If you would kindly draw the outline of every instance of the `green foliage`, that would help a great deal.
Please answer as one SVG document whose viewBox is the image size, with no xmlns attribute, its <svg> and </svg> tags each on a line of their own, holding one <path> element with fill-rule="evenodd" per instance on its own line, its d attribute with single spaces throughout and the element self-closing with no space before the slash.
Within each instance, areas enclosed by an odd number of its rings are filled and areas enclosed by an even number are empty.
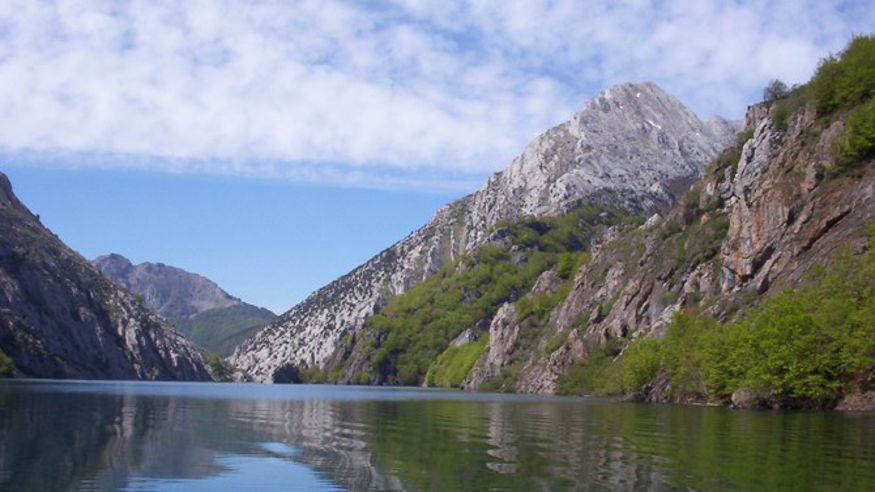
<svg viewBox="0 0 875 492">
<path fill-rule="evenodd" d="M 789 91 L 788 86 L 782 81 L 774 78 L 765 88 L 763 94 L 763 100 L 767 102 L 773 102 L 786 97 Z"/>
<path fill-rule="evenodd" d="M 567 393 L 633 393 L 660 374 L 667 377 L 674 400 L 696 397 L 726 398 L 739 388 L 749 388 L 770 393 L 783 400 L 825 404 L 834 401 L 850 390 L 866 390 L 875 375 L 875 240 L 870 233 L 869 252 L 858 256 L 842 256 L 829 267 L 811 272 L 805 284 L 770 297 L 738 319 L 723 325 L 692 311 L 676 315 L 662 339 L 642 339 L 630 344 L 620 358 L 614 361 L 596 352 L 586 361 L 560 380 L 560 391 Z"/>
<path fill-rule="evenodd" d="M 579 267 L 592 257 L 583 250 L 594 227 L 636 221 L 608 208 L 583 206 L 562 217 L 525 218 L 517 222 L 505 222 L 498 225 L 496 230 L 503 229 L 511 242 L 503 247 L 489 245 L 481 248 L 475 258 L 463 258 L 461 268 L 447 269 L 412 288 L 404 294 L 392 299 L 382 311 L 368 320 L 369 331 L 376 334 L 370 347 L 359 346 L 355 349 L 370 359 L 371 371 L 399 384 L 421 384 L 433 363 L 447 349 L 450 340 L 479 321 L 490 319 L 504 302 L 521 297 L 518 307 L 525 318 L 529 318 L 534 325 L 540 325 L 552 309 L 567 296 L 571 286 L 570 280 Z M 540 274 L 555 266 L 560 276 L 569 280 L 556 293 L 523 297 Z M 514 246 L 525 248 L 525 258 L 512 261 L 508 249 Z"/>
<path fill-rule="evenodd" d="M 265 309 L 246 304 L 239 304 L 227 307 L 211 309 L 200 313 L 190 318 L 172 321 L 178 330 L 195 343 L 211 351 L 223 356 L 227 356 L 231 354 L 236 346 L 246 338 L 253 335 L 276 317 L 273 313 Z"/>
<path fill-rule="evenodd" d="M 808 95 L 818 114 L 827 115 L 838 109 L 851 107 L 863 102 L 875 95 L 875 36 L 855 36 L 839 56 L 832 56 L 822 60 L 815 74 L 808 84 Z"/>
<path fill-rule="evenodd" d="M 298 378 L 304 383 L 317 384 L 325 383 L 328 379 L 328 374 L 319 365 L 312 365 L 314 366 L 309 366 L 299 372 Z"/>
<path fill-rule="evenodd" d="M 216 381 L 226 381 L 230 380 L 231 372 L 230 370 L 223 361 L 217 354 L 210 354 L 208 357 L 208 363 L 213 376 Z"/>
<path fill-rule="evenodd" d="M 799 289 L 785 291 L 768 299 L 746 316 L 717 330 L 707 338 L 704 348 L 707 364 L 706 382 L 710 393 L 716 396 L 726 396 L 739 386 L 772 392 L 780 397 L 827 402 L 835 400 L 861 380 L 869 379 L 875 367 L 875 250 L 871 250 L 863 257 L 843 258 L 828 269 L 816 272 L 813 279 Z"/>
<path fill-rule="evenodd" d="M 745 143 L 753 137 L 754 128 L 744 128 L 736 137 L 735 145 L 725 149 L 706 166 L 705 172 L 705 176 L 718 176 L 721 182 L 727 169 L 731 169 L 731 175 L 734 176 L 737 170 L 738 163 L 741 157 L 741 151 Z"/>
<path fill-rule="evenodd" d="M 736 139 L 736 147 L 741 148 L 749 140 L 753 137 L 754 132 L 754 128 L 745 128 L 737 134 Z"/>
<path fill-rule="evenodd" d="M 14 369 L 14 365 L 12 359 L 7 355 L 0 348 L 0 377 L 8 377 L 12 375 Z"/>
<path fill-rule="evenodd" d="M 786 131 L 789 127 L 789 118 L 807 104 L 807 86 L 794 87 L 794 88 L 782 98 L 774 104 L 774 108 L 772 111 L 772 118 L 778 131 Z"/>
<path fill-rule="evenodd" d="M 789 125 L 788 121 L 791 114 L 790 108 L 786 105 L 782 104 L 778 104 L 774 110 L 772 116 L 776 128 L 781 131 L 786 131 Z"/>
<path fill-rule="evenodd" d="M 692 312 L 675 315 L 664 336 L 660 343 L 660 370 L 665 372 L 669 378 L 671 394 L 676 400 L 703 395 L 706 391 L 702 374 L 702 353 L 701 349 L 703 337 L 717 325 L 711 318 L 695 316 Z"/>
<path fill-rule="evenodd" d="M 637 341 L 628 347 L 615 368 L 619 375 L 619 379 L 622 383 L 621 390 L 625 393 L 630 393 L 638 391 L 647 383 L 655 379 L 662 365 L 662 357 L 660 342 L 651 338 L 645 338 Z"/>
<path fill-rule="evenodd" d="M 445 350 L 450 340 L 479 320 L 491 318 L 499 306 L 513 296 L 529 289 L 537 276 L 543 271 L 550 268 L 555 260 L 554 255 L 535 252 L 526 263 L 517 265 L 488 248 L 486 254 L 481 254 L 476 265 L 458 273 L 450 272 L 435 276 L 414 287 L 404 294 L 395 298 L 378 314 L 369 319 L 368 324 L 374 330 L 385 335 L 385 339 L 376 351 L 371 360 L 373 368 L 385 374 L 394 373 L 400 384 L 419 384 L 434 359 Z"/>
<path fill-rule="evenodd" d="M 557 383 L 556 393 L 560 395 L 614 394 L 614 391 L 606 391 L 608 376 L 608 370 L 611 366 L 612 358 L 602 350 L 592 350 L 585 361 L 572 367 L 567 373 L 559 377 Z"/>
<path fill-rule="evenodd" d="M 573 277 L 580 268 L 583 265 L 592 260 L 592 255 L 589 251 L 572 252 L 568 251 L 560 255 L 555 267 L 556 272 L 559 277 L 565 279 L 569 279 Z"/>
<path fill-rule="evenodd" d="M 554 308 L 560 304 L 569 294 L 571 287 L 571 282 L 566 282 L 553 293 L 543 293 L 535 295 L 528 295 L 520 299 L 516 304 L 518 319 L 522 320 L 531 319 L 536 320 L 538 324 L 542 324 L 547 321 L 547 318 Z"/>
<path fill-rule="evenodd" d="M 544 353 L 549 354 L 553 353 L 567 341 L 569 333 L 567 330 L 561 330 L 556 333 L 549 339 L 547 341 L 544 346 Z"/>
<path fill-rule="evenodd" d="M 477 340 L 460 346 L 452 346 L 446 349 L 435 361 L 429 369 L 426 378 L 426 383 L 431 386 L 458 387 L 470 372 L 476 361 L 480 356 L 488 343 L 488 336 L 484 336 Z"/>
<path fill-rule="evenodd" d="M 866 103 L 856 107 L 849 113 L 843 133 L 839 141 L 839 165 L 836 173 L 843 173 L 854 169 L 861 163 L 875 154 L 875 97 Z"/>
</svg>

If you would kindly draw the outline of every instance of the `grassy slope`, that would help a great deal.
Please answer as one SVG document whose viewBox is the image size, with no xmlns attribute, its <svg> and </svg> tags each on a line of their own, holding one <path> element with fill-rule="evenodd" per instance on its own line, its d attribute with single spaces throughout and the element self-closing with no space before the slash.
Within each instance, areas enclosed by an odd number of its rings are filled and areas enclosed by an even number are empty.
<svg viewBox="0 0 875 492">
<path fill-rule="evenodd" d="M 232 306 L 205 311 L 191 318 L 183 320 L 173 320 L 177 329 L 195 343 L 211 351 L 223 356 L 230 355 L 237 343 L 246 338 L 246 334 L 251 335 L 277 317 L 269 310 L 246 304 Z"/>
</svg>

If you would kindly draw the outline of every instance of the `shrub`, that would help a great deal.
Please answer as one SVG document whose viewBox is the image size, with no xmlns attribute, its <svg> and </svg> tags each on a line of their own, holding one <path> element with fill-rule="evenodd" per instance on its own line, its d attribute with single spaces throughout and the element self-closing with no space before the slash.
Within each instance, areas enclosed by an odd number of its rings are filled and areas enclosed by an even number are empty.
<svg viewBox="0 0 875 492">
<path fill-rule="evenodd" d="M 786 97 L 789 91 L 788 86 L 783 82 L 777 79 L 773 79 L 765 88 L 763 94 L 763 100 L 767 102 L 773 102 Z"/>
<path fill-rule="evenodd" d="M 426 384 L 447 387 L 459 387 L 463 381 L 468 375 L 488 343 L 488 336 L 484 336 L 477 340 L 457 347 L 453 346 L 446 349 L 435 361 L 429 369 L 426 376 Z"/>
<path fill-rule="evenodd" d="M 544 345 L 544 354 L 551 354 L 559 348 L 566 342 L 568 338 L 569 332 L 565 330 L 560 330 L 551 337 Z"/>
<path fill-rule="evenodd" d="M 565 374 L 558 378 L 556 393 L 562 395 L 609 394 L 619 393 L 618 389 L 612 388 L 610 383 L 611 377 L 607 372 L 611 365 L 613 356 L 603 348 L 594 348 L 587 356 L 586 360 L 574 366 Z M 619 384 L 612 385 L 618 388 Z"/>
<path fill-rule="evenodd" d="M 875 97 L 866 103 L 855 108 L 849 113 L 843 133 L 839 141 L 839 158 L 837 172 L 841 173 L 854 169 L 865 160 L 875 154 Z"/>
<path fill-rule="evenodd" d="M 583 251 L 585 252 L 566 252 L 560 255 L 555 268 L 558 276 L 564 279 L 571 279 L 577 272 L 581 266 L 592 260 L 592 254 L 589 252 Z"/>
<path fill-rule="evenodd" d="M 655 379 L 662 366 L 662 357 L 659 340 L 651 338 L 645 338 L 632 343 L 623 354 L 619 362 L 619 371 L 623 392 L 628 393 L 638 392 L 646 384 Z"/>
<path fill-rule="evenodd" d="M 870 98 L 875 94 L 875 36 L 855 36 L 839 57 L 832 56 L 822 60 L 817 70 L 808 85 L 809 97 L 819 115 L 826 115 L 840 108 L 853 106 Z"/>
<path fill-rule="evenodd" d="M 226 381 L 230 379 L 231 374 L 229 369 L 220 357 L 216 354 L 210 354 L 208 358 L 208 363 L 213 376 L 216 381 Z"/>
<path fill-rule="evenodd" d="M 864 255 L 839 257 L 832 265 L 809 272 L 806 282 L 797 289 L 789 289 L 766 299 L 742 317 L 721 326 L 709 318 L 690 311 L 675 315 L 662 339 L 643 339 L 632 343 L 618 360 L 613 360 L 595 353 L 560 380 L 560 390 L 568 392 L 633 393 L 660 374 L 668 377 L 672 397 L 677 400 L 705 394 L 716 399 L 728 398 L 736 389 L 747 388 L 768 392 L 781 399 L 825 404 L 834 401 L 849 391 L 867 390 L 875 374 L 875 240 L 870 232 L 869 249 Z"/>
<path fill-rule="evenodd" d="M 746 128 L 739 132 L 736 138 L 736 145 L 739 149 L 749 140 L 753 137 L 754 133 L 754 128 Z"/>
</svg>

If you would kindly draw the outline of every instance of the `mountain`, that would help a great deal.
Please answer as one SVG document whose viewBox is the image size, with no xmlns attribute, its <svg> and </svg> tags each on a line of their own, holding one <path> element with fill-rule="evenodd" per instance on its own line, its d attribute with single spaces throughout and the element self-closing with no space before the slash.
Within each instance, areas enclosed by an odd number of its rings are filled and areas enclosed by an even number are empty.
<svg viewBox="0 0 875 492">
<path fill-rule="evenodd" d="M 439 209 L 429 223 L 342 277 L 325 286 L 238 347 L 230 361 L 259 381 L 273 381 L 278 370 L 282 373 L 322 365 L 334 355 L 342 338 L 356 335 L 368 319 L 392 298 L 406 291 L 484 245 L 496 224 L 529 216 L 559 216 L 584 204 L 610 206 L 634 215 L 646 216 L 673 203 L 700 175 L 705 164 L 732 141 L 737 125 L 718 118 L 704 123 L 676 99 L 652 83 L 615 85 L 591 100 L 569 120 L 536 137 L 504 172 L 495 173 L 480 190 Z"/>
<path fill-rule="evenodd" d="M 614 394 L 650 401 L 725 403 L 741 407 L 875 409 L 875 71 L 875 37 L 857 37 L 839 57 L 824 60 L 811 82 L 748 108 L 743 132 L 707 166 L 703 175 L 671 206 L 643 221 L 624 206 L 584 205 L 557 216 L 533 216 L 496 223 L 481 247 L 405 293 L 392 298 L 357 331 L 343 336 L 333 354 L 318 367 L 287 366 L 274 373 L 273 380 L 375 384 L 421 384 L 479 390 L 554 394 Z"/>
<path fill-rule="evenodd" d="M 160 263 L 141 263 L 135 266 L 126 258 L 118 254 L 109 254 L 95 259 L 91 262 L 106 276 L 132 292 L 142 297 L 144 303 L 166 318 L 182 333 L 194 342 L 220 355 L 229 355 L 242 336 L 251 336 L 277 316 L 269 310 L 248 304 L 228 294 L 214 282 L 200 275 Z"/>
<path fill-rule="evenodd" d="M 837 166 L 836 143 L 843 121 L 822 122 L 812 110 L 800 109 L 784 127 L 775 120 L 778 104 L 761 104 L 750 107 L 739 143 L 722 154 L 675 208 L 636 227 L 619 227 L 609 231 L 592 251 L 592 259 L 581 266 L 561 298 L 534 326 L 517 301 L 504 304 L 483 332 L 486 341 L 483 352 L 459 386 L 471 389 L 496 389 L 526 393 L 598 392 L 599 385 L 574 385 L 574 377 L 583 378 L 589 360 L 607 355 L 606 362 L 638 346 L 684 329 L 676 316 L 692 316 L 729 324 L 747 310 L 755 314 L 759 303 L 768 308 L 770 296 L 797 288 L 813 297 L 810 304 L 829 303 L 830 293 L 810 276 L 825 265 L 842 272 L 842 262 L 864 262 L 860 254 L 867 251 L 875 214 L 875 175 L 870 165 L 862 176 L 831 176 Z M 671 385 L 664 373 L 662 380 L 646 381 L 646 387 L 622 382 L 620 392 L 639 393 L 653 401 L 706 397 L 703 385 L 688 394 Z M 769 340 L 750 327 L 752 337 L 781 348 L 800 343 L 800 339 Z M 531 299 L 558 289 L 534 286 L 526 297 Z M 696 361 L 696 349 L 684 347 L 684 357 Z M 856 288 L 849 283 L 840 289 L 852 293 Z M 725 347 L 717 357 L 733 357 Z"/>
<path fill-rule="evenodd" d="M 211 379 L 204 356 L 169 325 L 128 292 L 118 287 L 42 225 L 39 220 L 14 195 L 8 178 L 0 172 L 0 349 L 12 360 L 14 374 L 28 377 L 94 379 L 205 380 Z"/>
</svg>

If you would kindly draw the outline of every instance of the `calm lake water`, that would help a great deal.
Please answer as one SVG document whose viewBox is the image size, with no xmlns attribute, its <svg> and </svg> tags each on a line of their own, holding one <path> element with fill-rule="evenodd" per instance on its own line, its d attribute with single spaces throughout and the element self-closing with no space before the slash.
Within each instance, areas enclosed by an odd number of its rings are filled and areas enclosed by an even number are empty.
<svg viewBox="0 0 875 492">
<path fill-rule="evenodd" d="M 598 399 L 515 396 L 418 389 L 230 384 L 113 382 L 0 381 L 0 490 L 270 490 L 330 490 L 361 489 L 458 490 L 674 489 L 875 490 L 875 414 L 751 412 L 712 408 L 624 403 Z"/>
</svg>

